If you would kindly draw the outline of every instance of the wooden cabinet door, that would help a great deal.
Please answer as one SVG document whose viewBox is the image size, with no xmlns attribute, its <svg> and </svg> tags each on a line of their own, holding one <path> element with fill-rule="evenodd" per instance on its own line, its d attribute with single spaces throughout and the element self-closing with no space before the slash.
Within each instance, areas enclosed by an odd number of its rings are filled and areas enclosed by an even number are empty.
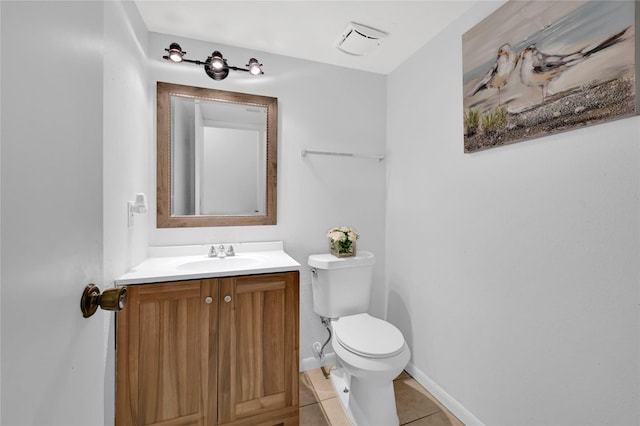
<svg viewBox="0 0 640 426">
<path fill-rule="evenodd" d="M 128 287 L 128 302 L 126 308 L 117 315 L 116 358 L 116 426 L 130 425 L 135 426 L 160 424 L 164 426 L 177 425 L 214 425 L 216 421 L 216 374 L 218 289 L 216 280 L 196 280 L 156 284 L 134 285 Z"/>
<path fill-rule="evenodd" d="M 218 368 L 218 424 L 255 425 L 298 424 L 298 339 L 299 307 L 298 272 L 284 273 L 225 278 L 220 279 L 220 330 Z"/>
</svg>

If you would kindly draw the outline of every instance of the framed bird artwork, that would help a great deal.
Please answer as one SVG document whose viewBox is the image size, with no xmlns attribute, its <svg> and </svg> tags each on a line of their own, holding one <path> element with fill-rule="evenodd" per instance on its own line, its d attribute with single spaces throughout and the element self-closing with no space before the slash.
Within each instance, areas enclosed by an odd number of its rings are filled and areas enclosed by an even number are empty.
<svg viewBox="0 0 640 426">
<path fill-rule="evenodd" d="M 640 19 L 639 2 L 635 0 L 617 1 L 523 1 L 511 0 L 462 35 L 463 64 L 464 152 L 468 153 L 635 115 L 639 112 L 640 98 L 638 94 L 638 66 L 635 55 L 640 56 L 636 24 Z"/>
</svg>

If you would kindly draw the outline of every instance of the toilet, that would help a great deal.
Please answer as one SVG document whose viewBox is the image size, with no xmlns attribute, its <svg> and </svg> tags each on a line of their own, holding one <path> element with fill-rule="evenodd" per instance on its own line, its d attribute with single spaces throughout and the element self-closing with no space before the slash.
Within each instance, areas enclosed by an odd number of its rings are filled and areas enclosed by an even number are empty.
<svg viewBox="0 0 640 426">
<path fill-rule="evenodd" d="M 399 422 L 396 409 L 393 381 L 404 369 L 410 359 L 410 351 L 401 332 L 392 324 L 368 314 L 375 256 L 371 252 L 360 251 L 356 257 L 339 258 L 329 254 L 309 255 L 308 262 L 312 269 L 312 288 L 314 311 L 322 317 L 330 320 L 331 340 L 336 357 L 336 366 L 331 372 L 331 380 L 350 419 L 356 426 L 397 426 Z"/>
</svg>

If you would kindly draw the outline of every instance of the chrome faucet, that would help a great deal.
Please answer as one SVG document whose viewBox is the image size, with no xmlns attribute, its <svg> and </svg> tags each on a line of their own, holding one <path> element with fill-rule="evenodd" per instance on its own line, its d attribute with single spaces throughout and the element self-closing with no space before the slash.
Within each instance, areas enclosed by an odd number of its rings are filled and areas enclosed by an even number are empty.
<svg viewBox="0 0 640 426">
<path fill-rule="evenodd" d="M 217 250 L 216 251 L 215 245 L 211 245 L 208 253 L 208 257 L 213 258 L 217 257 L 222 258 L 224 258 L 228 256 L 233 256 L 235 255 L 235 251 L 232 245 L 229 245 L 226 250 L 223 244 L 220 244 Z"/>
</svg>

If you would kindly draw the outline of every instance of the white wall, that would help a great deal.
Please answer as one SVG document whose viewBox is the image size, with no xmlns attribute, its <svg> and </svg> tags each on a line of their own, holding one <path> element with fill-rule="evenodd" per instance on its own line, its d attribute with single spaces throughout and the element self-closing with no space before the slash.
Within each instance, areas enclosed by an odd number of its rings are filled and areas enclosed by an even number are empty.
<svg viewBox="0 0 640 426">
<path fill-rule="evenodd" d="M 104 64 L 103 95 L 104 99 L 103 128 L 103 209 L 104 213 L 103 230 L 103 277 L 104 287 L 112 286 L 113 281 L 147 256 L 149 218 L 153 213 L 134 214 L 133 228 L 127 226 L 127 201 L 135 201 L 136 193 L 143 192 L 149 197 L 154 195 L 148 191 L 148 183 L 151 177 L 150 167 L 153 160 L 150 154 L 154 141 L 153 123 L 154 119 L 154 106 L 149 88 L 147 56 L 148 44 L 148 32 L 133 2 L 105 1 L 104 6 Z M 115 417 L 115 314 L 106 314 L 104 318 L 104 380 L 105 384 L 104 399 L 104 425 L 112 425 Z"/>
<path fill-rule="evenodd" d="M 638 425 L 639 419 L 638 265 L 639 243 L 639 163 L 640 117 L 635 117 L 472 154 L 463 154 L 461 34 L 493 11 L 500 3 L 482 2 L 436 37 L 388 77 L 388 172 L 386 276 L 389 294 L 388 313 L 390 320 L 401 327 L 413 350 L 410 369 L 424 383 L 439 393 L 468 424 L 480 422 L 489 425 Z"/>
<path fill-rule="evenodd" d="M 127 228 L 127 201 L 134 201 L 136 193 L 143 192 L 149 197 L 154 195 L 148 189 L 148 183 L 151 176 L 150 168 L 153 160 L 149 154 L 155 144 L 153 126 L 155 120 L 154 105 L 148 82 L 149 77 L 147 55 L 149 34 L 133 2 L 120 2 L 106 1 L 104 5 L 105 15 L 104 26 L 105 51 L 104 68 L 104 136 L 103 146 L 104 158 L 104 189 L 105 281 L 113 280 L 146 257 L 149 236 L 148 229 L 151 213 L 134 215 L 134 227 Z"/>
<path fill-rule="evenodd" d="M 326 339 L 326 332 L 313 312 L 307 258 L 309 254 L 329 251 L 325 233 L 331 226 L 352 225 L 362 234 L 357 247 L 374 252 L 378 257 L 372 313 L 384 314 L 384 234 L 385 164 L 373 160 L 333 157 L 301 157 L 300 152 L 302 148 L 371 154 L 385 154 L 386 110 L 385 76 L 302 60 L 216 44 L 152 33 L 150 39 L 151 84 L 155 93 L 155 81 L 161 81 L 277 97 L 279 102 L 278 155 L 278 222 L 275 226 L 155 229 L 155 218 L 151 218 L 151 245 L 166 245 L 219 242 L 283 240 L 288 253 L 304 266 L 301 275 L 301 329 L 300 349 L 301 359 L 312 358 L 311 343 Z M 199 65 L 170 63 L 161 59 L 171 41 L 177 41 L 191 58 L 204 60 L 215 49 L 220 50 L 232 65 L 245 65 L 250 57 L 257 57 L 264 65 L 265 75 L 255 79 L 246 73 L 231 72 L 227 79 L 217 82 L 209 78 Z M 156 188 L 154 178 L 148 188 Z"/>
</svg>

